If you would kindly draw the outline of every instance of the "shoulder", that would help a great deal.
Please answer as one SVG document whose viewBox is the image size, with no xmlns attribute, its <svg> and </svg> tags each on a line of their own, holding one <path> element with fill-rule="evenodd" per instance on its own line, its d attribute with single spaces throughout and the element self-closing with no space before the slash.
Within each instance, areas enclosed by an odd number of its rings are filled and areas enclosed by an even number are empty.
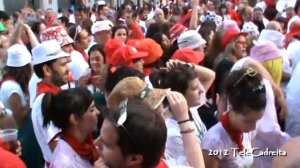
<svg viewBox="0 0 300 168">
<path fill-rule="evenodd" d="M 6 91 L 9 89 L 9 90 L 16 89 L 21 89 L 20 85 L 15 81 L 11 80 L 7 80 L 9 81 L 4 81 L 1 86 L 1 91 L 2 89 Z"/>
<path fill-rule="evenodd" d="M 224 148 L 224 143 L 226 140 L 227 138 L 228 140 L 227 135 L 221 123 L 219 122 L 214 126 L 208 130 L 208 131 L 204 136 L 202 143 L 203 150 L 204 149 L 220 149 Z"/>
</svg>

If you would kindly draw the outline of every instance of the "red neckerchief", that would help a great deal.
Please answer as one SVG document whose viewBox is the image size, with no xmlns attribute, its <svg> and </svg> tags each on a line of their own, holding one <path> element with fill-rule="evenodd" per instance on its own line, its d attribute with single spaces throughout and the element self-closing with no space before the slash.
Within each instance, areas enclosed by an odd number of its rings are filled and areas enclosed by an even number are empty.
<svg viewBox="0 0 300 168">
<path fill-rule="evenodd" d="M 93 165 L 96 160 L 100 157 L 99 151 L 97 150 L 93 139 L 91 134 L 87 136 L 86 140 L 83 143 L 78 140 L 72 135 L 63 133 L 61 136 L 63 140 L 65 140 L 72 148 L 78 155 L 87 160 Z"/>
<path fill-rule="evenodd" d="M 74 47 L 76 51 L 80 52 L 82 55 L 85 61 L 88 62 L 89 58 L 89 57 L 84 50 L 81 50 L 76 47 Z"/>
<path fill-rule="evenodd" d="M 4 142 L 0 137 L 0 148 L 2 148 L 8 151 L 10 151 L 11 147 L 9 144 L 5 143 Z"/>
<path fill-rule="evenodd" d="M 47 93 L 58 94 L 58 93 L 60 90 L 60 88 L 51 84 L 47 83 L 43 81 L 42 81 L 38 83 L 37 88 L 37 96 L 43 93 Z"/>
<path fill-rule="evenodd" d="M 237 130 L 233 128 L 229 120 L 229 113 L 227 112 L 221 116 L 220 120 L 222 124 L 226 131 L 234 142 L 238 145 L 239 151 L 242 151 L 244 149 L 243 142 L 243 132 Z"/>
<path fill-rule="evenodd" d="M 165 161 L 161 159 L 159 163 L 155 168 L 168 168 L 168 166 Z"/>
</svg>

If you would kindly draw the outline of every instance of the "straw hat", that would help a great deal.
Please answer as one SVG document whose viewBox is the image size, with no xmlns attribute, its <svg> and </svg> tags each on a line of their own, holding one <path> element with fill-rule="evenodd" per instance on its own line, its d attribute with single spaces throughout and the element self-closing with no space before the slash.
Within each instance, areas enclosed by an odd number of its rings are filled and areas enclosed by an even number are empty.
<svg viewBox="0 0 300 168">
<path fill-rule="evenodd" d="M 121 102 L 128 98 L 138 98 L 143 100 L 148 104 L 149 104 L 152 109 L 157 109 L 158 107 L 162 102 L 170 89 L 152 89 L 148 86 L 146 82 L 137 77 L 127 77 L 122 80 L 117 84 L 109 95 L 107 99 L 107 101 L 108 107 L 113 108 L 118 108 Z"/>
</svg>

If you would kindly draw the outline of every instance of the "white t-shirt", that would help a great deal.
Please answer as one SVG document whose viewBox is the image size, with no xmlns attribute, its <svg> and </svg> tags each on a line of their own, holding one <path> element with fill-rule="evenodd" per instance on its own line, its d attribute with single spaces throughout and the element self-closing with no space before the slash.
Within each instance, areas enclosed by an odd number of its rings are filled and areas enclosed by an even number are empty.
<svg viewBox="0 0 300 168">
<path fill-rule="evenodd" d="M 286 131 L 293 137 L 300 136 L 300 116 L 299 118 L 300 112 L 300 100 L 299 102 L 300 96 L 300 86 L 299 88 L 300 80 L 300 64 L 298 64 L 295 69 L 287 86 L 286 93 L 286 100 L 288 109 L 288 113 L 286 121 Z"/>
<path fill-rule="evenodd" d="M 182 137 L 179 126 L 176 120 L 169 118 L 165 120 L 165 121 L 167 129 L 167 138 L 165 154 L 166 160 L 169 166 L 173 167 L 174 166 L 189 166 L 187 159 L 184 153 L 184 149 L 183 144 Z M 196 134 L 198 138 L 203 138 L 204 134 L 208 131 L 207 130 L 200 117 L 196 108 L 191 108 L 193 109 L 190 109 L 191 114 L 194 120 L 194 129 L 196 130 Z M 202 139 L 199 139 L 199 144 L 201 140 Z M 167 113 L 171 113 L 168 110 Z"/>
<path fill-rule="evenodd" d="M 41 110 L 41 106 L 42 100 L 45 94 L 40 94 L 35 100 L 33 104 L 31 115 L 31 117 L 33 125 L 35 135 L 43 154 L 45 161 L 49 162 L 51 161 L 52 153 L 52 152 L 50 148 L 49 143 L 61 130 L 58 128 L 54 126 L 52 122 L 46 127 L 43 126 L 43 115 Z"/>
<path fill-rule="evenodd" d="M 21 98 L 22 107 L 25 107 L 27 104 L 27 98 L 23 92 L 20 85 L 15 81 L 13 80 L 7 80 L 2 83 L 0 91 L 0 99 L 6 108 L 12 109 L 11 108 L 9 104 L 9 99 L 11 95 L 15 93 L 19 95 Z"/>
<path fill-rule="evenodd" d="M 253 156 L 252 154 L 246 155 L 239 155 L 237 154 L 237 150 L 233 148 L 238 148 L 238 145 L 234 142 L 233 142 L 231 138 L 226 131 L 221 123 L 219 122 L 210 129 L 208 131 L 205 135 L 203 140 L 202 143 L 202 149 L 207 151 L 220 159 L 219 167 L 222 168 L 251 168 L 253 164 Z M 251 139 L 252 137 L 250 133 L 243 133 L 243 139 L 244 151 L 252 151 L 251 144 Z"/>
<path fill-rule="evenodd" d="M 300 41 L 296 39 L 293 39 L 291 43 L 288 45 L 287 50 L 287 54 L 290 59 L 291 59 L 292 63 L 292 73 L 298 63 L 300 62 L 300 54 L 299 56 L 300 50 Z"/>
<path fill-rule="evenodd" d="M 69 22 L 75 24 L 76 22 L 74 14 L 70 14 L 69 17 Z"/>
<path fill-rule="evenodd" d="M 79 79 L 89 67 L 88 63 L 85 61 L 81 53 L 75 50 L 71 53 L 71 57 L 72 61 L 69 64 L 72 75 L 75 81 L 79 80 Z"/>
<path fill-rule="evenodd" d="M 93 167 L 90 162 L 84 159 L 77 154 L 68 143 L 61 139 L 59 139 L 56 147 L 53 153 L 53 155 L 50 163 L 50 167 L 55 168 L 93 168 Z"/>
</svg>

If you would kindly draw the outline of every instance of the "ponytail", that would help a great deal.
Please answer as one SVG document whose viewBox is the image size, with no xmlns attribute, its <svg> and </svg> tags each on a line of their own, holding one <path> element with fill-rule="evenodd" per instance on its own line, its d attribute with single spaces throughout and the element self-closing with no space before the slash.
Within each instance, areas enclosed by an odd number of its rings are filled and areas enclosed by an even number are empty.
<svg viewBox="0 0 300 168">
<path fill-rule="evenodd" d="M 56 96 L 54 94 L 50 93 L 46 93 L 44 97 L 43 98 L 41 107 L 43 116 L 44 117 L 43 120 L 43 126 L 46 127 L 50 122 L 53 118 L 54 114 L 57 110 L 55 110 L 55 104 Z"/>
</svg>

